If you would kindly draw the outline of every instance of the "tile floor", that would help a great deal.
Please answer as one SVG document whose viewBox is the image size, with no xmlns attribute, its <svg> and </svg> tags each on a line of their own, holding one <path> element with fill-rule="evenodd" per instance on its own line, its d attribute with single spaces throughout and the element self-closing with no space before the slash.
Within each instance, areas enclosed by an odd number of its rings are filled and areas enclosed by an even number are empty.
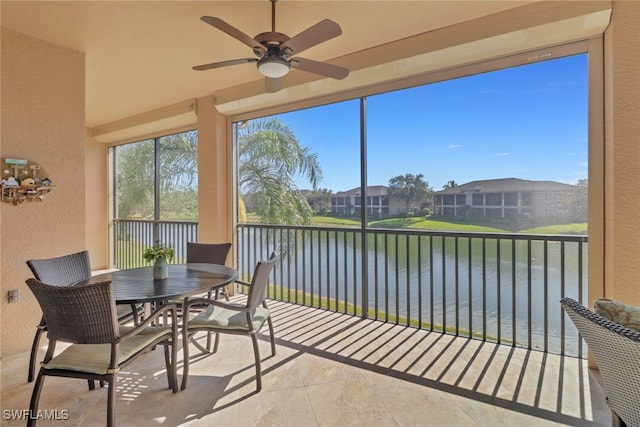
<svg viewBox="0 0 640 427">
<path fill-rule="evenodd" d="M 263 390 L 256 394 L 252 348 L 249 337 L 222 335 L 218 353 L 205 357 L 193 348 L 189 383 L 186 390 L 173 394 L 167 388 L 162 349 L 139 359 L 120 374 L 117 392 L 116 414 L 118 426 L 417 426 L 610 426 L 610 411 L 606 406 L 597 373 L 588 369 L 585 361 L 422 331 L 289 304 L 272 302 L 277 349 L 276 357 L 271 356 L 266 335 L 260 341 L 263 364 Z M 104 389 L 88 391 L 85 381 L 56 378 L 47 378 L 43 390 L 39 408 L 66 420 L 40 420 L 37 426 L 103 426 L 106 419 L 106 394 Z M 26 421 L 12 418 L 12 412 L 28 408 L 32 385 L 26 383 L 27 354 L 2 359 L 2 426 L 24 426 Z"/>
</svg>

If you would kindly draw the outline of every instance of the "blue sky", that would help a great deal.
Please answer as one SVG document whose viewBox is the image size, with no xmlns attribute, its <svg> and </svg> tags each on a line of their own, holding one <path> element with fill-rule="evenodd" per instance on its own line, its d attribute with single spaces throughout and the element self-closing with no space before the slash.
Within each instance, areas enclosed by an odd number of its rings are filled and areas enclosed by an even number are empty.
<svg viewBox="0 0 640 427">
<path fill-rule="evenodd" d="M 367 97 L 367 131 L 368 185 L 386 185 L 391 177 L 407 173 L 424 174 L 424 178 L 435 191 L 452 179 L 460 185 L 469 181 L 512 177 L 534 180 L 549 180 L 573 184 L 587 177 L 587 58 L 584 54 L 488 73 Z M 278 115 L 279 119 L 291 127 L 302 145 L 311 147 L 321 163 L 324 177 L 320 187 L 341 191 L 360 186 L 360 158 L 359 99 Z M 300 188 L 311 188 L 300 178 L 298 184 Z"/>
</svg>

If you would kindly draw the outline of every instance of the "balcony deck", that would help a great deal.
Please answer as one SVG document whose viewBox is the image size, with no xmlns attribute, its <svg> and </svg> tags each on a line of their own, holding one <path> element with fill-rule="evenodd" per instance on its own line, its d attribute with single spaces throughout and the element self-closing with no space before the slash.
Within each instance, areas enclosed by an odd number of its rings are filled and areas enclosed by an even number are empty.
<svg viewBox="0 0 640 427">
<path fill-rule="evenodd" d="M 588 370 L 585 360 L 549 354 L 384 323 L 276 301 L 271 303 L 276 333 L 277 355 L 270 357 L 268 341 L 262 335 L 263 391 L 255 393 L 253 358 L 250 340 L 242 336 L 222 335 L 218 354 L 203 357 L 193 348 L 191 374 L 187 390 L 172 394 L 167 388 L 162 351 L 156 351 L 138 360 L 119 376 L 116 410 L 117 426 L 198 426 L 221 425 L 229 426 L 280 425 L 310 426 L 375 425 L 492 426 L 500 425 L 539 426 L 555 425 L 594 426 L 610 425 L 610 412 L 605 403 L 597 371 Z M 51 411 L 69 410 L 69 421 L 39 420 L 38 426 L 104 426 L 106 412 L 106 390 L 87 391 L 86 381 L 55 378 L 47 378 L 39 409 Z M 33 384 L 26 384 L 26 355 L 2 361 L 2 426 L 23 426 L 25 420 L 8 420 L 8 411 L 27 409 Z"/>
</svg>

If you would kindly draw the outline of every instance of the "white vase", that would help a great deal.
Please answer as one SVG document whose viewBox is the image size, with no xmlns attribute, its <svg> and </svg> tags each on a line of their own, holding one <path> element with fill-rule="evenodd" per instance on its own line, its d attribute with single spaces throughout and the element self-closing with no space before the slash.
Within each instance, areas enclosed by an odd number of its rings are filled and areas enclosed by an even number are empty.
<svg viewBox="0 0 640 427">
<path fill-rule="evenodd" d="M 169 266 L 165 257 L 159 257 L 154 261 L 153 271 L 154 279 L 165 279 L 169 276 L 168 268 Z"/>
</svg>

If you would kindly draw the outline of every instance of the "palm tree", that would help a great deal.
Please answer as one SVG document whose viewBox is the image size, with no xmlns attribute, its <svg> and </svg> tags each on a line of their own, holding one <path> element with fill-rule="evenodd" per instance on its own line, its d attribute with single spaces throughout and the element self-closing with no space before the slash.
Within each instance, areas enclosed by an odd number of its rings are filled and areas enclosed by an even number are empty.
<svg viewBox="0 0 640 427">
<path fill-rule="evenodd" d="M 162 208 L 160 212 L 162 219 L 197 219 L 197 132 L 191 131 L 167 136 L 160 138 L 160 197 L 162 201 Z M 154 219 L 155 145 L 154 139 L 117 147 L 117 160 L 118 218 Z"/>
<path fill-rule="evenodd" d="M 310 148 L 301 146 L 292 130 L 285 124 L 275 118 L 252 120 L 245 128 L 238 130 L 238 154 L 239 192 L 248 208 L 258 215 L 262 223 L 290 225 L 291 224 L 310 224 L 313 212 L 306 199 L 301 193 L 295 182 L 295 178 L 300 176 L 307 180 L 315 191 L 322 177 L 321 168 L 316 154 L 310 152 Z"/>
<path fill-rule="evenodd" d="M 117 204 L 117 217 L 123 219 L 143 219 L 152 220 L 154 209 L 154 146 L 153 139 L 132 144 L 123 145 L 116 148 L 117 168 L 116 172 Z"/>
<path fill-rule="evenodd" d="M 239 191 L 244 201 L 259 217 L 261 222 L 275 224 L 310 224 L 313 212 L 306 199 L 300 192 L 295 183 L 296 177 L 306 178 L 315 191 L 322 176 L 320 165 L 316 154 L 310 152 L 309 147 L 302 147 L 291 129 L 275 118 L 250 121 L 250 125 L 240 131 L 238 138 L 239 168 Z M 161 214 L 164 218 L 164 214 L 185 218 L 197 218 L 197 133 L 193 131 L 160 138 L 160 189 L 162 204 Z M 154 219 L 154 140 L 123 146 L 118 148 L 118 218 Z"/>
<path fill-rule="evenodd" d="M 446 189 L 450 189 L 458 186 L 458 184 L 453 180 L 451 180 L 446 183 L 448 184 L 443 185 L 442 189 L 444 190 Z"/>
</svg>

